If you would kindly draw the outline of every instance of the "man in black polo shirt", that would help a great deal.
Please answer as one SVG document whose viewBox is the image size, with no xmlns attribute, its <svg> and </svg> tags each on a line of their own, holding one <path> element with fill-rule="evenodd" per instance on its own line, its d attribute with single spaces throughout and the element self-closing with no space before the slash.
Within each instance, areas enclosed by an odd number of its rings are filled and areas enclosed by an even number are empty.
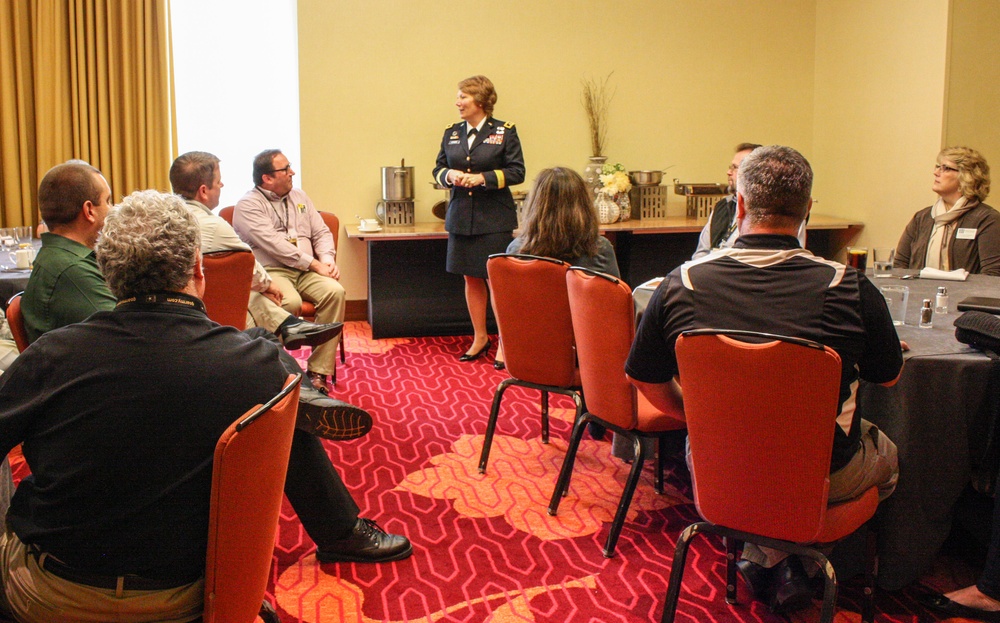
<svg viewBox="0 0 1000 623">
<path fill-rule="evenodd" d="M 811 206 L 812 169 L 799 152 L 787 147 L 771 146 L 754 149 L 740 164 L 737 186 L 737 217 L 740 233 L 732 248 L 716 250 L 702 259 L 691 261 L 672 271 L 655 292 L 644 315 L 625 369 L 635 385 L 656 405 L 668 408 L 682 400 L 680 389 L 673 380 L 678 371 L 674 349 L 677 337 L 686 330 L 697 328 L 741 329 L 808 338 L 833 348 L 842 358 L 841 395 L 831 466 L 830 503 L 851 499 L 877 484 L 882 500 L 894 490 L 898 474 L 895 445 L 859 414 L 855 401 L 858 379 L 885 384 L 894 384 L 903 366 L 901 347 L 882 294 L 863 274 L 841 264 L 813 256 L 802 248 L 795 237 Z M 739 569 L 758 598 L 769 603 L 776 612 L 787 612 L 807 606 L 812 598 L 800 559 L 747 543 Z"/>
</svg>

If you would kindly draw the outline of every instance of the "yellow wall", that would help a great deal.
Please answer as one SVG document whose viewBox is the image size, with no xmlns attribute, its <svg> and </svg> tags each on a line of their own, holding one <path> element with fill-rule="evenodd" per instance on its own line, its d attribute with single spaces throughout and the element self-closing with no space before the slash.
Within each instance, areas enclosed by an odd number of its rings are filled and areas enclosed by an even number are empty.
<svg viewBox="0 0 1000 623">
<path fill-rule="evenodd" d="M 381 197 L 380 167 L 398 165 L 401 158 L 416 167 L 417 221 L 433 220 L 429 208 L 444 195 L 430 186 L 431 173 L 444 128 L 458 120 L 454 102 L 458 80 L 482 72 L 495 83 L 499 97 L 495 116 L 516 123 L 525 153 L 528 183 L 541 168 L 562 164 L 581 170 L 590 154 L 587 127 L 580 101 L 581 79 L 610 77 L 617 93 L 611 107 L 607 156 L 633 170 L 671 167 L 666 176 L 688 182 L 723 182 L 734 145 L 745 140 L 794 145 L 808 155 L 813 148 L 816 9 L 815 0 L 632 0 L 627 2 L 510 0 L 502 3 L 467 5 L 424 0 L 298 0 L 303 180 L 317 206 L 338 213 L 343 224 L 374 216 L 374 203 Z M 349 300 L 367 298 L 365 244 L 342 237 L 340 262 Z M 671 213 L 683 213 L 683 198 L 671 195 Z"/>
<path fill-rule="evenodd" d="M 817 211 L 861 219 L 866 225 L 860 242 L 873 246 L 894 246 L 913 213 L 931 204 L 936 196 L 931 191 L 932 167 L 942 139 L 948 6 L 947 0 L 821 0 L 817 2 L 815 83 L 816 89 L 815 153 L 812 162 L 815 172 L 814 195 L 820 199 Z"/>
<path fill-rule="evenodd" d="M 606 155 L 632 169 L 670 168 L 666 176 L 688 182 L 722 182 L 733 145 L 742 141 L 789 144 L 802 151 L 815 167 L 816 212 L 864 220 L 863 244 L 893 247 L 912 213 L 932 203 L 931 166 L 944 141 L 970 143 L 1000 163 L 1000 135 L 986 134 L 1000 87 L 995 64 L 1000 3 L 995 0 L 708 0 L 633 0 L 617 3 L 589 0 L 509 0 L 469 16 L 465 6 L 429 0 L 298 0 L 303 178 L 317 206 L 336 212 L 344 224 L 371 217 L 380 194 L 380 167 L 397 165 L 402 158 L 416 169 L 417 221 L 433 220 L 429 208 L 444 195 L 428 184 L 444 127 L 458 120 L 453 105 L 457 80 L 479 72 L 488 75 L 498 87 L 497 117 L 517 124 L 524 148 L 528 183 L 541 168 L 562 164 L 581 170 L 590 154 L 586 121 L 580 103 L 581 79 L 608 76 L 617 93 L 611 107 Z M 350 300 L 367 298 L 365 244 L 342 237 L 340 261 Z M 683 198 L 671 194 L 670 213 L 683 213 Z"/>
<path fill-rule="evenodd" d="M 996 130 L 1000 108 L 1000 50 L 1000 3 L 995 0 L 958 0 L 952 5 L 947 98 L 947 119 L 944 144 L 949 145 L 966 145 L 979 150 L 993 167 L 992 176 L 995 181 L 1000 171 L 1000 133 Z M 989 203 L 995 207 L 999 204 L 994 197 Z M 997 181 L 993 182 L 993 189 L 996 196 Z"/>
</svg>

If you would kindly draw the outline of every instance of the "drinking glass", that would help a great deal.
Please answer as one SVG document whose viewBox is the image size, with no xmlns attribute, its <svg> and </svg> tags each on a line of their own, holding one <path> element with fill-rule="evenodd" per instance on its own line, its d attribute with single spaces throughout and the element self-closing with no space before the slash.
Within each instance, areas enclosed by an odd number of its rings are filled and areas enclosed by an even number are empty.
<svg viewBox="0 0 1000 623">
<path fill-rule="evenodd" d="M 909 292 L 909 287 L 900 285 L 887 285 L 880 288 L 881 292 L 885 298 L 894 325 L 900 326 L 904 324 L 906 314 Z"/>
<path fill-rule="evenodd" d="M 894 258 L 894 248 L 875 248 L 872 250 L 874 269 L 874 277 L 879 278 L 890 277 L 892 273 L 892 269 Z"/>
<path fill-rule="evenodd" d="M 847 261 L 848 265 L 862 272 L 866 272 L 868 252 L 868 247 L 847 247 Z"/>
<path fill-rule="evenodd" d="M 0 228 L 0 260 L 6 268 L 10 263 L 9 260 L 10 256 L 9 255 L 17 246 L 17 242 L 15 236 L 15 232 L 13 228 Z"/>
<path fill-rule="evenodd" d="M 16 237 L 18 240 L 20 248 L 28 248 L 32 246 L 33 230 L 32 226 L 28 226 L 16 227 Z"/>
</svg>

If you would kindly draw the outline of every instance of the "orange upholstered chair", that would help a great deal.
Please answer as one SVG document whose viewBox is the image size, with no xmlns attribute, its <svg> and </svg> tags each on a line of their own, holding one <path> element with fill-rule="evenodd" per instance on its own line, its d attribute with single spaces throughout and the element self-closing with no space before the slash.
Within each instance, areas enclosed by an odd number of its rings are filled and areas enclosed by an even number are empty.
<svg viewBox="0 0 1000 623">
<path fill-rule="evenodd" d="M 319 211 L 321 217 L 333 236 L 333 242 L 335 250 L 339 249 L 339 219 L 335 214 Z M 315 322 L 315 308 L 312 302 L 303 300 L 300 315 L 303 319 L 310 321 Z M 342 335 L 339 348 L 340 352 L 341 363 L 346 363 L 346 353 L 345 342 Z M 336 380 L 334 374 L 334 382 Z"/>
<path fill-rule="evenodd" d="M 17 293 L 9 300 L 6 311 L 6 318 L 15 342 L 19 352 L 23 352 L 29 345 L 28 337 L 21 312 L 21 298 L 23 293 Z"/>
<path fill-rule="evenodd" d="M 555 515 L 561 498 L 567 493 L 578 448 L 588 422 L 596 422 L 632 441 L 634 450 L 633 462 L 604 550 L 605 557 L 612 557 L 633 495 L 641 475 L 644 461 L 641 442 L 643 437 L 657 437 L 659 450 L 655 475 L 655 487 L 658 494 L 663 492 L 663 470 L 668 436 L 683 440 L 685 424 L 683 413 L 664 413 L 653 406 L 629 381 L 625 373 L 625 363 L 635 334 L 635 311 L 630 287 L 617 278 L 587 269 L 574 267 L 567 272 L 566 279 L 568 298 L 583 390 L 586 401 L 586 412 L 577 416 L 566 455 L 549 507 L 549 515 Z"/>
<path fill-rule="evenodd" d="M 282 391 L 266 404 L 257 406 L 229 426 L 217 443 L 214 458 L 205 582 L 203 623 L 260 622 L 265 614 L 269 621 L 279 621 L 269 606 L 262 606 L 273 559 L 274 546 L 298 403 L 300 375 L 290 375 Z"/>
<path fill-rule="evenodd" d="M 233 220 L 234 206 L 229 206 L 222 208 L 219 212 L 219 216 L 232 226 Z"/>
<path fill-rule="evenodd" d="M 206 281 L 205 292 L 203 298 L 209 318 L 220 324 L 233 326 L 242 331 L 246 326 L 247 304 L 249 300 L 254 268 L 254 255 L 249 251 L 225 251 L 203 255 L 203 264 Z"/>
<path fill-rule="evenodd" d="M 582 400 L 577 390 L 580 386 L 580 374 L 575 362 L 574 340 L 565 283 L 568 264 L 551 258 L 522 255 L 497 254 L 490 257 L 487 263 L 492 303 L 505 355 L 506 369 L 511 377 L 501 382 L 495 392 L 479 464 L 479 473 L 485 473 L 503 395 L 510 386 L 515 385 L 541 390 L 542 442 L 548 443 L 549 430 L 548 409 L 548 394 L 552 392 L 570 396 L 574 401 L 578 417 L 582 410 Z"/>
<path fill-rule="evenodd" d="M 826 556 L 808 545 L 834 542 L 863 526 L 875 513 L 879 498 L 875 486 L 855 500 L 828 507 L 829 473 L 840 388 L 841 359 L 832 349 L 807 340 L 749 332 L 703 329 L 685 333 L 675 343 L 688 427 L 695 503 L 705 521 L 693 524 L 683 531 L 677 543 L 662 622 L 673 622 L 689 543 L 695 535 L 704 532 L 725 536 L 728 549 L 727 602 L 736 603 L 736 542 L 750 542 L 814 559 L 826 575 L 821 621 L 833 621 L 837 590 L 836 575 Z M 869 531 L 866 599 L 861 620 L 872 622 L 876 563 L 874 533 Z"/>
</svg>

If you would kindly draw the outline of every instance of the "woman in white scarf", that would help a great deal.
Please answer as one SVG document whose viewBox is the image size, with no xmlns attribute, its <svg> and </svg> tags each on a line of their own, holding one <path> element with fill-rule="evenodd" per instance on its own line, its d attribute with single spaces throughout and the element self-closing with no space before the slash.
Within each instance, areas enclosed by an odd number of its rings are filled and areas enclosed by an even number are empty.
<svg viewBox="0 0 1000 623">
<path fill-rule="evenodd" d="M 990 186 L 989 166 L 980 153 L 968 147 L 950 147 L 941 151 L 937 158 L 932 188 L 939 197 L 934 205 L 917 212 L 904 231 L 896 249 L 895 266 L 901 268 L 917 268 L 929 267 L 947 271 L 963 268 L 972 273 L 982 273 L 1000 276 L 1000 213 L 983 202 L 988 195 Z"/>
</svg>

